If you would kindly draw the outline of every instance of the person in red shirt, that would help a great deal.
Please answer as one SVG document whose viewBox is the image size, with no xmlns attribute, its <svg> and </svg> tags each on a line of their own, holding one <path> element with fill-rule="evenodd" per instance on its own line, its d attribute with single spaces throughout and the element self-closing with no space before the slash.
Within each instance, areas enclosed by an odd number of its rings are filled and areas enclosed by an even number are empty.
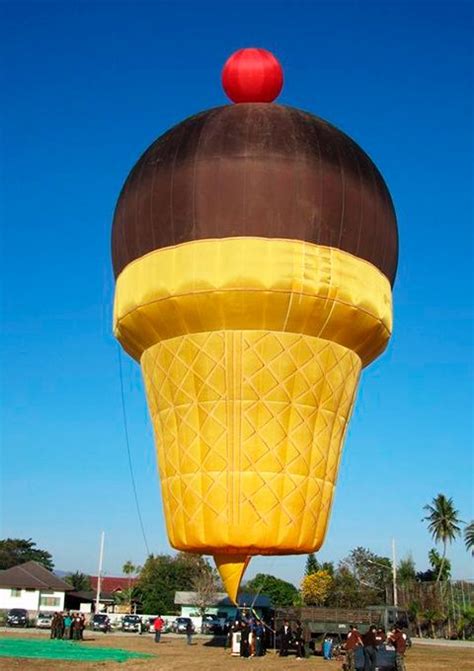
<svg viewBox="0 0 474 671">
<path fill-rule="evenodd" d="M 388 639 L 393 645 L 395 649 L 396 657 L 396 671 L 406 671 L 405 662 L 405 654 L 408 643 L 408 638 L 406 633 L 401 630 L 400 626 L 396 625 L 393 631 L 389 634 Z"/>
<path fill-rule="evenodd" d="M 350 630 L 347 636 L 345 646 L 347 663 L 347 667 L 348 671 L 355 671 L 355 651 L 358 646 L 362 646 L 363 644 L 360 633 L 355 625 L 350 625 Z"/>
<path fill-rule="evenodd" d="M 160 617 L 162 616 L 158 615 L 154 622 L 153 626 L 155 633 L 155 643 L 159 643 L 160 642 L 161 634 L 164 624 L 164 620 Z"/>
</svg>

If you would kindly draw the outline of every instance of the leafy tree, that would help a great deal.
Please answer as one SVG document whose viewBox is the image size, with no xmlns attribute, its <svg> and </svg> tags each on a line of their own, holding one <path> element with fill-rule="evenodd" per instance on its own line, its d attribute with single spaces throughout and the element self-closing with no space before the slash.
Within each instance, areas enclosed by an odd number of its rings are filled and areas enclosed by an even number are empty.
<svg viewBox="0 0 474 671">
<path fill-rule="evenodd" d="M 420 602 L 416 600 L 412 600 L 408 605 L 408 614 L 411 621 L 414 622 L 417 633 L 420 638 L 422 638 L 422 632 L 420 618 L 422 614 L 422 610 Z"/>
<path fill-rule="evenodd" d="M 328 597 L 333 583 L 333 579 L 327 571 L 321 570 L 305 576 L 302 581 L 301 586 L 301 590 L 304 603 L 309 606 L 323 606 Z"/>
<path fill-rule="evenodd" d="M 273 607 L 287 607 L 292 605 L 298 598 L 298 591 L 294 585 L 271 575 L 259 573 L 251 580 L 246 584 L 246 589 L 252 592 L 268 596 Z"/>
<path fill-rule="evenodd" d="M 359 607 L 361 604 L 361 599 L 360 586 L 356 579 L 348 567 L 344 565 L 340 565 L 334 573 L 333 578 L 332 588 L 327 598 L 326 605 L 331 607 L 346 608 Z"/>
<path fill-rule="evenodd" d="M 76 572 L 69 574 L 65 576 L 64 580 L 73 586 L 75 590 L 79 592 L 82 591 L 87 592 L 92 590 L 91 582 L 89 576 L 81 572 L 77 571 Z"/>
<path fill-rule="evenodd" d="M 305 575 L 308 576 L 315 573 L 320 570 L 320 566 L 315 554 L 316 553 L 311 553 L 307 555 L 305 570 Z"/>
<path fill-rule="evenodd" d="M 474 521 L 472 521 L 468 524 L 467 524 L 464 530 L 464 538 L 465 546 L 467 551 L 471 551 L 471 553 L 474 557 Z"/>
<path fill-rule="evenodd" d="M 408 556 L 400 560 L 399 564 L 397 568 L 397 580 L 400 584 L 404 584 L 416 581 L 416 572 L 415 563 L 412 556 L 408 554 Z"/>
<path fill-rule="evenodd" d="M 8 538 L 0 541 L 0 570 L 8 569 L 12 567 L 32 560 L 37 562 L 44 566 L 48 570 L 52 571 L 54 567 L 52 556 L 49 552 L 36 548 L 36 543 L 29 539 L 14 539 Z"/>
<path fill-rule="evenodd" d="M 391 560 L 386 557 L 380 556 L 363 547 L 357 547 L 343 560 L 342 564 L 348 567 L 359 585 L 361 605 L 376 605 L 385 601 L 386 586 L 387 587 L 392 585 L 392 567 Z"/>
<path fill-rule="evenodd" d="M 436 582 L 449 580 L 451 573 L 451 562 L 447 559 L 440 556 L 436 549 L 432 548 L 429 552 L 428 557 L 432 568 L 432 572 L 437 576 Z"/>
<path fill-rule="evenodd" d="M 201 556 L 184 553 L 179 553 L 175 556 L 165 555 L 150 555 L 141 570 L 136 588 L 136 593 L 142 605 L 144 612 L 163 614 L 172 614 L 178 612 L 173 600 L 177 591 L 192 591 L 194 580 L 206 565 L 210 569 L 209 565 Z"/>
<path fill-rule="evenodd" d="M 446 560 L 447 542 L 451 543 L 458 536 L 462 533 L 459 525 L 462 521 L 458 517 L 458 512 L 454 507 L 452 498 L 448 498 L 442 494 L 438 494 L 431 503 L 424 506 L 428 514 L 422 520 L 428 522 L 428 529 L 436 543 L 442 542 L 443 546 L 443 553 L 436 581 L 438 583 L 442 576 L 444 564 Z"/>
</svg>

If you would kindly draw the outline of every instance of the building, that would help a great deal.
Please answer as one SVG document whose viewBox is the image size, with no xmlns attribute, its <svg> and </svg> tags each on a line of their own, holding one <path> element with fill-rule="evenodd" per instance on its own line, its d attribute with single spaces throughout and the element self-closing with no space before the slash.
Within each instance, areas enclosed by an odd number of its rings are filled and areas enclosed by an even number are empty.
<svg viewBox="0 0 474 671">
<path fill-rule="evenodd" d="M 72 586 L 55 575 L 40 564 L 34 561 L 30 561 L 23 564 L 0 571 L 0 610 L 8 610 L 15 608 L 24 608 L 30 613 L 41 611 L 49 612 L 60 611 L 64 609 L 65 593 L 74 590 Z"/>
<path fill-rule="evenodd" d="M 211 600 L 210 605 L 206 609 L 206 614 L 214 614 L 221 618 L 235 618 L 237 612 L 237 608 L 234 603 L 230 600 L 226 593 L 216 593 L 215 597 Z M 256 596 L 249 593 L 244 593 L 239 595 L 239 603 L 241 607 L 251 608 L 256 612 L 259 617 L 265 618 L 269 616 L 271 609 L 271 604 L 270 600 L 267 596 L 261 595 Z M 191 592 L 177 591 L 175 594 L 175 605 L 180 606 L 181 610 L 180 615 L 188 617 L 196 617 L 200 615 L 199 608 L 196 604 L 197 600 L 197 596 L 196 592 Z"/>
<path fill-rule="evenodd" d="M 129 589 L 135 587 L 138 581 L 137 577 L 120 577 L 106 576 L 101 578 L 100 593 L 100 604 L 101 610 L 105 610 L 110 613 L 128 613 L 130 610 L 130 603 L 128 599 L 125 595 Z M 95 599 L 98 583 L 98 576 L 89 576 L 91 585 Z M 136 609 L 136 603 L 133 598 L 131 601 L 131 609 L 134 613 Z"/>
</svg>

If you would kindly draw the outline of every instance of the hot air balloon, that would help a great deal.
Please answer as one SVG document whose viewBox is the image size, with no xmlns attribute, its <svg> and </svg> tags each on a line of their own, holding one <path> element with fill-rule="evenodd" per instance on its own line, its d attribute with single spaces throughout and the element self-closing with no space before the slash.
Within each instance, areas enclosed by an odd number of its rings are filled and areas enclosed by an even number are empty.
<svg viewBox="0 0 474 671">
<path fill-rule="evenodd" d="M 279 92 L 283 81 L 277 60 L 261 50 L 249 49 L 235 53 L 224 67 L 224 88 L 240 102 L 200 112 L 170 129 L 148 148 L 130 172 L 118 200 L 113 221 L 112 251 L 115 276 L 114 333 L 127 353 L 140 362 L 155 435 L 165 517 L 170 544 L 178 550 L 213 555 L 229 595 L 235 602 L 243 573 L 252 556 L 306 553 L 318 550 L 324 540 L 336 482 L 344 436 L 353 405 L 361 370 L 384 351 L 392 331 L 392 293 L 398 254 L 397 224 L 390 194 L 375 164 L 353 140 L 329 123 L 305 111 L 270 102 Z"/>
</svg>

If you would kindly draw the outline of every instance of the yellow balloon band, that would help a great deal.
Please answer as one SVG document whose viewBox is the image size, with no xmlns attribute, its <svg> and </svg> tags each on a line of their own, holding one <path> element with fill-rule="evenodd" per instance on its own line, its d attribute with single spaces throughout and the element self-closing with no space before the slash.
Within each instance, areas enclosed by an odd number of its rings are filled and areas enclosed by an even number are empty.
<svg viewBox="0 0 474 671">
<path fill-rule="evenodd" d="M 117 279 L 114 310 L 114 333 L 124 347 L 134 358 L 139 359 L 145 350 L 163 340 L 191 333 L 240 329 L 261 329 L 280 332 L 300 333 L 333 341 L 358 353 L 365 367 L 385 349 L 392 330 L 391 287 L 386 277 L 372 264 L 340 250 L 295 240 L 242 237 L 196 241 L 154 251 L 128 264 Z"/>
</svg>

